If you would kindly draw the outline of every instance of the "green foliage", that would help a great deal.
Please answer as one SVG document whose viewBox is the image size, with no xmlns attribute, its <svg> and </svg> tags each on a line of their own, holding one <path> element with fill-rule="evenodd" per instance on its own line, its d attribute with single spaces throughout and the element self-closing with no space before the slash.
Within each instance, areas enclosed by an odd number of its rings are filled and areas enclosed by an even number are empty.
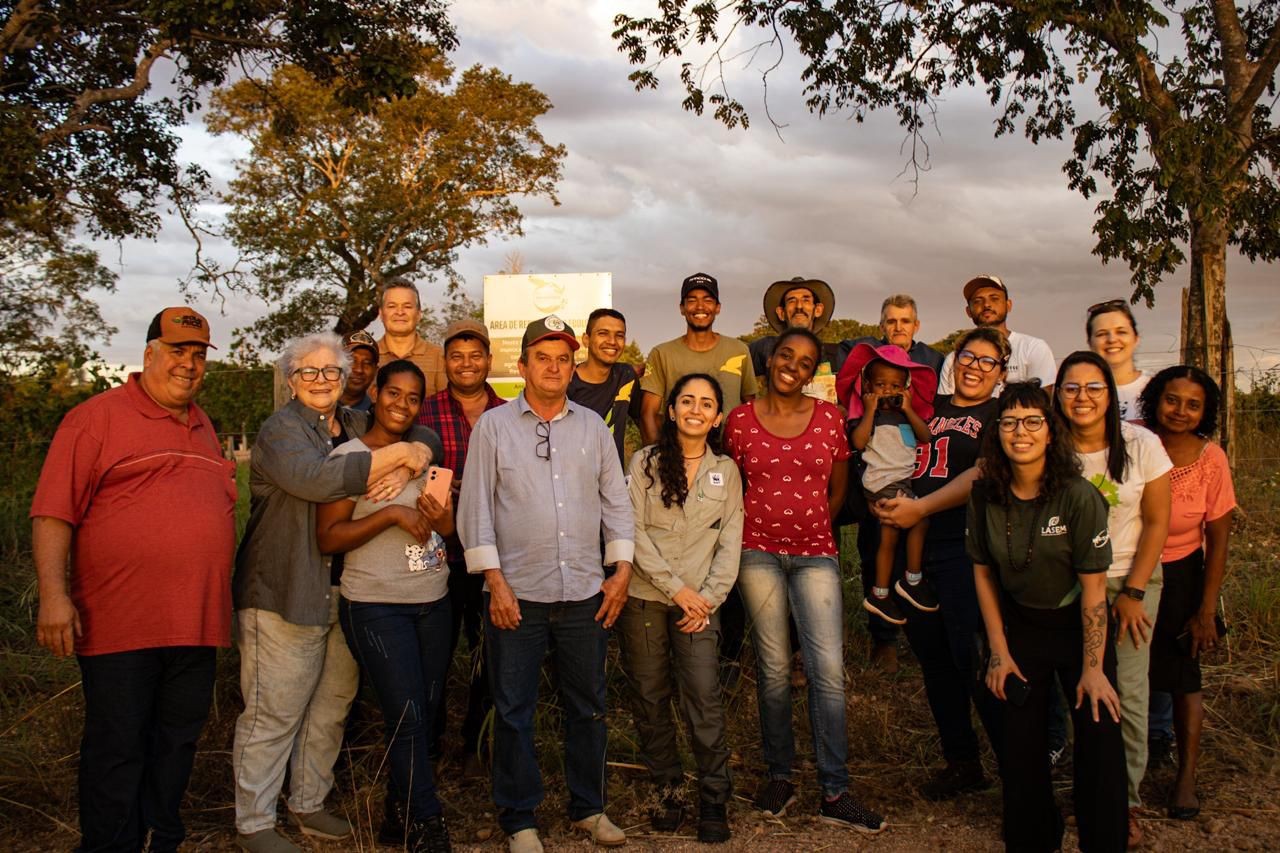
<svg viewBox="0 0 1280 853">
<path fill-rule="evenodd" d="M 645 360 L 645 354 L 641 349 L 637 342 L 633 338 L 623 349 L 619 357 L 620 362 L 633 365 L 643 364 Z"/>
<path fill-rule="evenodd" d="M 11 374 L 36 368 L 47 374 L 65 363 L 82 364 L 91 356 L 90 341 L 107 340 L 115 330 L 104 321 L 91 295 L 93 290 L 114 291 L 115 275 L 99 264 L 95 253 L 69 243 L 60 236 L 42 237 L 37 234 L 24 234 L 10 221 L 0 220 L 0 370 Z"/>
<path fill-rule="evenodd" d="M 780 0 L 733 0 L 724 4 L 691 0 L 662 0 L 654 17 L 615 16 L 614 40 L 636 69 L 630 76 L 638 91 L 658 86 L 657 65 L 699 50 L 704 56 L 680 65 L 685 109 L 701 114 L 707 102 L 724 125 L 747 127 L 748 113 L 729 91 L 723 68 L 731 58 L 765 56 L 765 81 L 786 48 L 800 52 L 806 107 L 819 114 L 847 110 L 860 122 L 873 109 L 891 109 L 908 135 L 917 178 L 928 148 L 921 137 L 947 89 L 981 85 L 997 112 L 996 135 L 1022 130 L 1030 141 L 1073 135 L 1073 156 L 1064 166 L 1069 186 L 1090 198 L 1100 193 L 1099 178 L 1111 189 L 1097 204 L 1096 255 L 1129 263 L 1135 299 L 1153 300 L 1155 285 L 1183 262 L 1188 241 L 1194 253 L 1221 253 L 1230 239 L 1252 260 L 1280 258 L 1280 134 L 1273 117 L 1280 50 L 1280 3 L 1270 0 L 1225 5 L 1202 0 L 1170 6 L 1132 0 L 1099 6 L 1043 0 L 911 0 L 791 3 Z M 1101 109 L 1097 118 L 1077 122 L 1075 90 L 1087 84 Z M 1210 295 L 1224 283 L 1216 271 L 1204 286 Z"/>
<path fill-rule="evenodd" d="M 11 0 L 0 6 L 0 144 L 5 152 L 0 171 L 0 221 L 11 221 L 19 211 L 37 209 L 25 222 L 45 235 L 68 234 L 77 220 L 95 234 L 117 237 L 152 235 L 158 227 L 157 204 L 167 192 L 182 204 L 206 182 L 200 169 L 184 170 L 175 159 L 179 140 L 173 131 L 199 105 L 201 93 L 244 67 L 294 62 L 322 79 L 339 80 L 342 99 L 364 105 L 376 99 L 413 94 L 419 46 L 430 43 L 449 50 L 457 43 L 442 0 L 312 0 L 302 3 L 268 0 L 130 0 L 116 3 L 54 3 L 37 0 Z M 171 59 L 173 95 L 146 98 L 160 57 Z"/>
<path fill-rule="evenodd" d="M 273 412 L 273 367 L 255 361 L 239 362 L 208 361 L 206 367 L 206 374 L 197 402 L 210 418 L 219 433 L 250 437 L 254 435 L 263 421 Z"/>
<path fill-rule="evenodd" d="M 71 408 L 113 385 L 110 379 L 90 371 L 72 369 L 64 364 L 43 363 L 34 371 L 22 373 L 0 372 L 0 468 L 0 553 L 7 561 L 30 548 L 30 522 L 27 516 L 41 467 L 51 439 L 62 419 Z"/>
<path fill-rule="evenodd" d="M 943 354 L 948 354 L 954 350 L 956 340 L 969 329 L 958 329 L 953 331 L 938 341 L 929 344 L 930 347 Z"/>
<path fill-rule="evenodd" d="M 197 280 L 215 288 L 223 286 L 260 297 L 274 310 L 244 332 L 261 345 L 273 349 L 291 337 L 329 325 L 340 333 L 367 326 L 377 315 L 376 293 L 382 280 L 399 275 L 454 278 L 452 266 L 458 248 L 485 242 L 489 236 L 520 234 L 521 214 L 514 199 L 525 194 L 552 199 L 566 150 L 545 141 L 535 122 L 552 107 L 544 95 L 529 84 L 515 82 L 497 69 L 474 66 L 457 75 L 444 57 L 423 50 L 415 93 L 357 109 L 347 104 L 341 80 L 323 81 L 299 66 L 282 66 L 268 80 L 244 79 L 215 93 L 206 121 L 212 133 L 238 133 L 251 141 L 253 150 L 221 199 L 228 205 L 227 234 L 240 250 L 247 270 L 204 265 Z"/>
</svg>

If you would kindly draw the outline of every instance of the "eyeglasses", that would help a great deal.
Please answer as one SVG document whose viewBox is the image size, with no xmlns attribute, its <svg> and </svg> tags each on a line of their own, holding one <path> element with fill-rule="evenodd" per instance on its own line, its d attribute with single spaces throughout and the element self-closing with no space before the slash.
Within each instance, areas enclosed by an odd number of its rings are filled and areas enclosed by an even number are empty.
<svg viewBox="0 0 1280 853">
<path fill-rule="evenodd" d="M 323 368 L 309 367 L 297 368 L 292 374 L 299 376 L 303 382 L 315 382 L 317 378 L 323 375 L 324 379 L 331 381 L 337 381 L 342 378 L 343 372 L 341 368 L 336 366 L 327 366 Z"/>
<path fill-rule="evenodd" d="M 979 370 L 983 373 L 989 373 L 1004 364 L 1004 361 L 986 356 L 980 356 L 968 350 L 961 350 L 957 355 L 957 360 L 960 365 L 968 367 L 976 364 Z"/>
<path fill-rule="evenodd" d="M 1101 396 L 1108 390 L 1105 382 L 1099 382 L 1095 381 L 1082 385 L 1078 383 L 1064 383 L 1059 386 L 1059 390 L 1065 398 L 1077 398 L 1081 395 L 1082 391 L 1091 399 L 1095 399 Z"/>
<path fill-rule="evenodd" d="M 1013 433 L 1021 423 L 1027 432 L 1038 432 L 1044 425 L 1047 420 L 1045 416 L 1039 415 L 1033 415 L 1031 416 L 1017 417 L 1009 416 L 1001 417 L 998 422 L 999 427 L 1002 432 Z"/>
<path fill-rule="evenodd" d="M 549 461 L 551 457 L 550 436 L 551 427 L 549 422 L 543 421 L 539 421 L 535 427 L 535 433 L 538 439 L 535 448 L 536 455 L 540 458 Z"/>
</svg>

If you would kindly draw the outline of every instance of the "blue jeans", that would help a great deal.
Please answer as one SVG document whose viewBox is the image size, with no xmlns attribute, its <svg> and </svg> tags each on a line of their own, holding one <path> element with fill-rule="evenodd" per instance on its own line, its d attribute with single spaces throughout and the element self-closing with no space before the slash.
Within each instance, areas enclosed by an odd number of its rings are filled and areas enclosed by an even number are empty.
<svg viewBox="0 0 1280 853">
<path fill-rule="evenodd" d="M 448 596 L 428 603 L 366 603 L 341 599 L 339 617 L 347 642 L 373 686 L 383 712 L 388 748 L 388 797 L 405 804 L 408 814 L 417 821 L 442 813 L 428 749 L 437 716 L 443 712 L 441 700 L 449 662 L 448 652 L 451 630 L 451 608 Z"/>
<path fill-rule="evenodd" d="M 834 556 L 800 557 L 743 549 L 738 581 L 752 628 L 758 666 L 757 689 L 762 738 L 762 749 L 770 779 L 790 779 L 795 756 L 789 664 L 790 658 L 788 616 L 794 614 L 808 683 L 808 703 L 819 781 L 825 795 L 834 797 L 848 789 L 847 750 L 843 657 L 843 594 L 838 563 Z"/>
<path fill-rule="evenodd" d="M 150 850 L 175 852 L 186 835 L 179 811 L 193 765 L 197 742 L 211 706 L 215 675 L 216 648 L 191 646 L 151 648 L 115 653 L 78 656 L 85 702 L 85 715 L 79 770 L 80 851 L 140 851 L 151 830 Z"/>
<path fill-rule="evenodd" d="M 972 561 L 967 556 L 963 540 L 928 542 L 923 568 L 938 595 L 940 610 L 931 613 L 912 610 L 905 631 L 912 650 L 920 664 L 931 711 L 940 736 L 943 753 L 948 763 L 972 761 L 979 759 L 979 742 L 971 721 L 970 706 L 975 708 L 998 759 L 1003 746 L 1003 709 L 1000 702 L 978 679 L 976 642 L 985 630 L 976 594 Z"/>
<path fill-rule="evenodd" d="M 604 811 L 607 734 L 605 718 L 605 663 L 609 634 L 594 618 L 604 597 L 601 593 L 579 602 L 540 603 L 520 600 L 521 621 L 514 630 L 497 629 L 490 620 L 486 593 L 484 647 L 486 651 L 495 711 L 492 786 L 500 827 L 509 835 L 536 826 L 534 811 L 545 797 L 534 741 L 534 723 L 542 665 L 549 648 L 554 648 L 564 724 L 564 767 L 569 796 L 569 819 L 579 820 Z"/>
</svg>

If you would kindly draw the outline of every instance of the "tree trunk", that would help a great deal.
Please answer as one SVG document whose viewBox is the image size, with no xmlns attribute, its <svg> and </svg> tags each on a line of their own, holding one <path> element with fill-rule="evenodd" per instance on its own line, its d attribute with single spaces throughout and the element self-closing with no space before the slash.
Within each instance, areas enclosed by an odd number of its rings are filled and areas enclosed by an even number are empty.
<svg viewBox="0 0 1280 853">
<path fill-rule="evenodd" d="M 1184 292 L 1182 326 L 1182 361 L 1201 368 L 1218 383 L 1221 393 L 1218 440 L 1233 462 L 1235 447 L 1235 424 L 1234 413 L 1235 387 L 1233 347 L 1225 300 L 1227 229 L 1226 221 L 1220 216 L 1195 217 L 1191 217 L 1191 274 L 1190 287 Z"/>
</svg>

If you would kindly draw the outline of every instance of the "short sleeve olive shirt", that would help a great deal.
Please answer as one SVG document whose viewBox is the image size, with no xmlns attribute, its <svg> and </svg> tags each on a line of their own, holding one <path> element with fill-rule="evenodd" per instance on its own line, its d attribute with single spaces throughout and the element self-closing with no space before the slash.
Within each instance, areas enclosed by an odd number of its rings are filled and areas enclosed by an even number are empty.
<svg viewBox="0 0 1280 853">
<path fill-rule="evenodd" d="M 1074 477 L 1065 489 L 1041 502 L 1014 499 L 1009 507 L 990 501 L 980 481 L 974 488 L 967 509 L 967 551 L 973 562 L 994 568 L 1001 587 L 1019 604 L 1027 608 L 1052 609 L 1069 605 L 1079 594 L 1077 574 L 1105 572 L 1112 560 L 1108 528 L 1107 505 L 1095 487 L 1081 477 Z"/>
</svg>

